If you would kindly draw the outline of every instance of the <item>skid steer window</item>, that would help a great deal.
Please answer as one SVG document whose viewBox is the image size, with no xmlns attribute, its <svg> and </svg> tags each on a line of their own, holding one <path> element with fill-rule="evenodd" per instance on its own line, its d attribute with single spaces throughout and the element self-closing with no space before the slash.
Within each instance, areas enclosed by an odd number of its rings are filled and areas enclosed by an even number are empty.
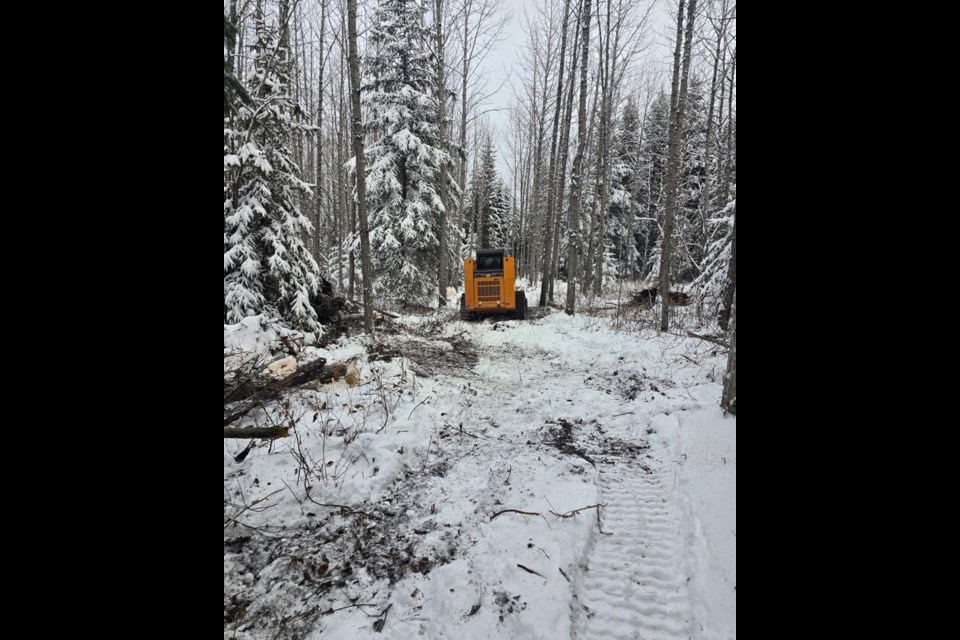
<svg viewBox="0 0 960 640">
<path fill-rule="evenodd" d="M 478 256 L 477 261 L 477 271 L 487 272 L 502 271 L 503 265 L 502 256 L 498 255 L 488 256 Z"/>
</svg>

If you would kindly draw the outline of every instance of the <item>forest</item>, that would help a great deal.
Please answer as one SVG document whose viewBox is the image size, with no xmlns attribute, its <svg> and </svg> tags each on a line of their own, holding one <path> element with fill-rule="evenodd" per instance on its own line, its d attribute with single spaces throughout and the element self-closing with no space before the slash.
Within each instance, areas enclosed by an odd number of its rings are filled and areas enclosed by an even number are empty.
<svg viewBox="0 0 960 640">
<path fill-rule="evenodd" d="M 736 638 L 736 292 L 737 100 L 735 0 L 224 0 L 224 638 L 388 637 L 553 638 Z M 476 271 L 478 252 L 500 249 L 494 271 Z M 482 307 L 494 281 L 496 277 L 496 307 Z"/>
</svg>

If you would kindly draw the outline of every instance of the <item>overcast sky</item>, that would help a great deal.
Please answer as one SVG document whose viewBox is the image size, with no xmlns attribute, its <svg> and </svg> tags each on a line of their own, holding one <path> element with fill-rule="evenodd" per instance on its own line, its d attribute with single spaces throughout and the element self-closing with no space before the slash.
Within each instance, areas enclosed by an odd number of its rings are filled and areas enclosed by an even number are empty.
<svg viewBox="0 0 960 640">
<path fill-rule="evenodd" d="M 523 13 L 525 8 L 531 13 L 535 6 L 534 0 L 505 0 L 512 15 L 503 39 L 484 62 L 484 68 L 489 75 L 488 90 L 492 91 L 502 84 L 498 92 L 490 98 L 485 108 L 498 109 L 487 114 L 490 124 L 497 129 L 498 136 L 509 135 L 509 119 L 507 110 L 513 97 L 513 88 L 510 83 L 519 81 L 520 61 L 527 39 L 524 29 Z M 652 64 L 661 65 L 663 69 L 669 70 L 671 62 L 674 19 L 671 14 L 677 5 L 673 0 L 649 0 L 655 3 L 651 14 L 650 49 L 646 55 Z M 498 163 L 502 175 L 507 176 L 507 167 L 502 157 L 502 153 L 498 153 Z M 497 150 L 508 151 L 501 143 Z"/>
</svg>

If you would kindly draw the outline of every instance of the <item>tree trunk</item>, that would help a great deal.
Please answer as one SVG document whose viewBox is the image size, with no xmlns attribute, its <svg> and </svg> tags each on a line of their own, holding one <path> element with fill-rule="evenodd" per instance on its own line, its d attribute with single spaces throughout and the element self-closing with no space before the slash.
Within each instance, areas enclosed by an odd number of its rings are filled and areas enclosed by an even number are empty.
<svg viewBox="0 0 960 640">
<path fill-rule="evenodd" d="M 729 195 L 733 180 L 733 172 L 735 148 L 734 141 L 733 118 L 733 97 L 735 84 L 736 62 L 736 49 L 734 49 L 732 58 L 730 78 L 730 83 L 728 95 L 728 122 L 726 161 L 724 181 L 724 202 L 729 201 Z"/>
<path fill-rule="evenodd" d="M 342 155 L 340 165 L 340 173 L 343 184 L 343 204 L 342 213 L 348 222 L 349 234 L 351 239 L 350 248 L 347 260 L 348 272 L 348 296 L 349 300 L 355 300 L 356 252 L 354 238 L 357 233 L 356 207 L 349 175 L 343 168 L 347 159 L 347 153 L 346 149 L 352 147 L 352 138 L 350 128 L 352 124 L 352 118 L 350 114 L 352 107 L 352 98 L 348 87 L 343 84 L 350 81 L 349 48 L 341 44 L 341 70 L 340 85 L 342 124 L 341 135 L 345 143 L 349 139 L 349 144 L 342 145 L 340 149 Z M 348 32 L 347 21 L 347 15 L 341 11 L 341 34 Z M 344 97 L 349 97 L 348 103 L 343 103 Z"/>
<path fill-rule="evenodd" d="M 434 19 L 438 105 L 438 132 L 440 149 L 445 152 L 449 152 L 447 140 L 445 66 L 443 28 L 443 6 L 444 0 L 434 0 Z M 448 166 L 442 162 L 440 172 L 439 196 L 441 203 L 441 210 L 438 217 L 438 241 L 439 247 L 438 270 L 438 306 L 446 306 L 446 291 L 447 251 L 446 247 L 447 233 L 447 213 L 448 207 L 447 176 Z"/>
<path fill-rule="evenodd" d="M 321 16 L 318 53 L 319 57 L 318 65 L 319 69 L 318 74 L 317 134 L 316 163 L 316 180 L 317 184 L 316 201 L 315 259 L 320 260 L 321 243 L 319 233 L 322 213 L 325 209 L 323 199 L 325 191 L 324 187 L 323 162 L 323 135 L 324 77 L 324 59 L 325 49 L 324 38 L 326 14 L 326 0 L 321 0 Z M 328 235 L 335 236 L 334 229 L 328 229 Z M 330 278 L 328 266 L 327 272 Z"/>
<path fill-rule="evenodd" d="M 236 58 L 235 65 L 237 78 L 241 83 L 245 83 L 245 71 L 247 64 L 247 57 L 246 55 L 247 47 L 245 43 L 245 30 L 244 25 L 245 21 L 244 16 L 241 12 L 238 17 L 237 29 L 238 31 L 238 40 L 236 50 Z"/>
<path fill-rule="evenodd" d="M 724 379 L 723 393 L 721 401 L 721 407 L 728 412 L 736 416 L 736 398 L 737 394 L 736 385 L 736 294 L 734 294 L 730 334 L 730 348 L 728 359 L 727 370 Z"/>
<path fill-rule="evenodd" d="M 567 267 L 568 279 L 565 313 L 572 316 L 575 312 L 576 292 L 576 283 L 578 275 L 578 255 L 580 248 L 580 201 L 584 183 L 583 161 L 586 139 L 586 114 L 587 80 L 591 10 L 591 0 L 584 0 L 584 8 L 581 15 L 582 27 L 582 36 L 580 93 L 578 113 L 578 145 L 573 167 L 570 206 L 568 261 Z"/>
<path fill-rule="evenodd" d="M 690 0 L 687 18 L 687 31 L 684 46 L 684 55 L 682 65 L 682 82 L 679 82 L 681 71 L 681 44 L 684 40 L 683 29 L 683 12 L 685 0 L 680 0 L 679 7 L 671 95 L 671 115 L 668 134 L 668 158 L 667 167 L 665 216 L 661 252 L 661 260 L 659 276 L 659 287 L 662 309 L 660 327 L 661 331 L 667 331 L 669 327 L 669 309 L 670 271 L 673 246 L 673 234 L 678 198 L 678 183 L 683 111 L 685 103 L 695 16 L 696 0 Z"/>
<path fill-rule="evenodd" d="M 628 230 L 627 235 L 628 239 L 627 254 L 629 261 L 628 267 L 630 279 L 635 279 L 636 275 L 637 259 L 636 242 L 634 228 L 636 213 L 635 208 L 640 206 L 640 168 L 649 100 L 648 93 L 644 106 L 644 112 L 636 143 L 636 154 L 633 160 L 634 167 L 633 174 L 633 186 L 631 207 L 628 219 Z"/>
<path fill-rule="evenodd" d="M 278 27 L 279 31 L 278 38 L 279 49 L 286 51 L 281 56 L 282 64 L 289 60 L 289 25 L 291 16 L 290 5 L 290 0 L 279 0 L 278 5 Z"/>
<path fill-rule="evenodd" d="M 604 259 L 606 246 L 606 216 L 609 203 L 610 165 L 610 130 L 612 123 L 612 109 L 614 80 L 612 76 L 615 70 L 612 56 L 616 56 L 617 46 L 611 47 L 612 32 L 611 25 L 611 2 L 607 0 L 605 39 L 603 48 L 604 60 L 602 65 L 603 76 L 600 137 L 599 142 L 599 173 L 601 177 L 599 187 L 600 211 L 596 271 L 594 286 L 594 293 L 599 296 L 602 292 Z"/>
<path fill-rule="evenodd" d="M 238 21 L 237 0 L 230 0 L 229 21 L 234 28 L 234 31 L 227 35 L 227 64 L 229 72 L 235 73 L 236 36 L 240 28 Z"/>
<path fill-rule="evenodd" d="M 365 178 L 364 133 L 361 117 L 359 60 L 357 46 L 357 0 L 348 0 L 349 55 L 350 59 L 351 106 L 353 122 L 353 147 L 356 160 L 357 213 L 359 219 L 363 285 L 364 319 L 364 328 L 367 335 L 374 336 L 372 281 L 373 276 L 371 267 L 369 233 L 365 195 Z"/>
<path fill-rule="evenodd" d="M 598 219 L 597 212 L 599 188 L 596 182 L 599 178 L 600 171 L 595 171 L 594 196 L 591 202 L 587 236 L 588 240 L 586 259 L 582 265 L 583 279 L 581 289 L 581 293 L 587 293 L 592 284 L 596 233 Z M 593 98 L 591 102 L 591 111 L 586 142 L 587 156 L 584 160 L 584 166 L 590 168 L 595 150 L 594 137 L 599 138 L 597 122 L 597 116 L 600 104 L 600 82 L 594 82 Z M 586 198 L 586 190 L 583 191 L 582 195 L 584 202 Z M 581 202 L 581 211 L 585 211 L 585 205 Z M 588 172 L 585 167 L 584 175 Z M 596 154 L 599 158 L 599 149 Z M 594 162 L 593 166 L 597 166 Z"/>
<path fill-rule="evenodd" d="M 556 187 L 559 179 L 556 173 L 560 116 L 562 110 L 563 84 L 567 39 L 570 11 L 570 0 L 564 0 L 564 14 L 561 32 L 561 45 L 559 57 L 559 74 L 557 82 L 556 102 L 554 112 L 551 139 L 550 165 L 548 171 L 549 184 L 548 189 L 547 212 L 544 228 L 545 236 L 545 241 L 540 299 L 540 306 L 545 306 L 549 287 L 548 281 L 555 277 L 551 270 L 551 263 L 553 254 L 555 203 Z"/>
<path fill-rule="evenodd" d="M 719 313 L 718 322 L 720 326 L 724 331 L 728 330 L 728 326 L 734 302 L 736 289 L 736 234 L 737 220 L 736 209 L 734 206 L 734 224 L 732 233 L 731 250 L 731 255 L 728 267 L 727 281 L 725 287 L 723 296 L 721 309 Z"/>
<path fill-rule="evenodd" d="M 569 79 L 565 101 L 565 111 L 561 136 L 559 144 L 560 156 L 557 169 L 557 175 L 558 187 L 555 207 L 554 234 L 555 241 L 550 266 L 552 276 L 549 282 L 548 299 L 551 304 L 554 300 L 554 285 L 559 266 L 562 212 L 562 205 L 565 193 L 566 179 L 566 168 L 569 155 L 569 140 L 571 125 L 574 90 L 576 85 L 576 70 L 579 59 L 579 47 L 580 31 L 575 28 L 573 46 L 571 50 L 571 61 Z"/>
<path fill-rule="evenodd" d="M 346 186 L 347 182 L 344 167 L 344 150 L 348 145 L 347 140 L 349 136 L 345 131 L 347 118 L 346 114 L 347 108 L 345 100 L 344 79 L 346 73 L 344 48 L 340 46 L 340 55 L 338 80 L 339 88 L 337 100 L 337 117 L 336 148 L 331 154 L 331 162 L 336 163 L 332 170 L 333 175 L 336 175 L 337 193 L 337 202 L 336 213 L 338 220 L 339 237 L 338 256 L 338 287 L 342 296 L 345 291 L 344 283 L 344 246 L 348 231 L 348 225 L 350 217 L 347 205 Z M 347 298 L 352 299 L 352 291 Z M 334 85 L 331 81 L 331 93 Z M 330 101 L 333 103 L 333 94 Z"/>
<path fill-rule="evenodd" d="M 712 145 L 714 134 L 714 115 L 718 84 L 718 73 L 720 65 L 722 46 L 726 29 L 726 1 L 724 4 L 719 26 L 713 25 L 717 40 L 713 55 L 713 64 L 705 139 L 705 152 L 704 185 L 701 204 L 701 224 L 703 237 L 707 238 L 707 220 L 709 215 L 711 183 L 712 151 Z"/>
<path fill-rule="evenodd" d="M 466 141 L 467 137 L 467 117 L 468 107 L 467 98 L 469 67 L 470 60 L 469 55 L 469 25 L 470 9 L 465 6 L 463 12 L 463 48 L 461 96 L 460 145 L 460 186 L 462 195 L 467 193 L 466 179 L 467 169 Z M 461 201 L 460 211 L 461 223 L 464 214 L 466 198 Z"/>
</svg>

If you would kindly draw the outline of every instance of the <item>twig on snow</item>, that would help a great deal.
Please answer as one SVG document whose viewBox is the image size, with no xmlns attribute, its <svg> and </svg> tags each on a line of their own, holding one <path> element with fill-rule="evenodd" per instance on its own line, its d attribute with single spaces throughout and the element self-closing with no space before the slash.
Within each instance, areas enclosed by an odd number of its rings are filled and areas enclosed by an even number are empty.
<svg viewBox="0 0 960 640">
<path fill-rule="evenodd" d="M 562 519 L 568 519 L 583 511 L 591 509 L 596 509 L 596 514 L 599 532 L 605 535 L 613 535 L 604 531 L 603 532 L 600 511 L 601 508 L 605 507 L 606 506 L 600 503 L 583 507 L 563 513 L 559 513 L 552 509 L 550 513 Z"/>
<path fill-rule="evenodd" d="M 545 579 L 548 579 L 544 575 L 538 572 L 523 565 L 518 563 L 517 566 L 518 567 L 529 573 L 542 577 Z"/>
<path fill-rule="evenodd" d="M 358 603 L 336 608 L 332 608 L 319 612 L 319 615 L 329 615 L 339 611 L 352 608 L 373 607 L 378 606 L 372 603 Z M 365 614 L 369 617 L 378 617 L 378 616 L 369 614 L 364 611 Z"/>
<path fill-rule="evenodd" d="M 282 489 L 278 489 L 265 496 L 254 501 L 242 509 L 232 516 L 226 516 L 224 527 L 225 530 L 230 524 L 244 524 L 237 520 L 241 515 L 247 511 L 252 510 L 257 505 L 265 501 L 277 493 L 282 491 Z"/>
<path fill-rule="evenodd" d="M 562 514 L 552 510 L 551 511 L 552 514 L 562 519 L 566 519 L 575 516 L 576 514 L 586 510 L 597 508 L 604 506 L 606 506 L 599 503 L 579 508 Z"/>
<path fill-rule="evenodd" d="M 381 632 L 386 620 L 387 613 L 388 613 L 392 606 L 391 602 L 386 608 L 381 614 L 381 615 L 373 624 L 373 629 L 377 632 Z"/>
<path fill-rule="evenodd" d="M 493 514 L 490 518 L 491 521 L 500 515 L 507 513 L 517 513 L 525 515 L 535 516 L 539 516 L 542 514 L 538 512 L 531 512 L 514 509 L 504 509 Z"/>
</svg>

